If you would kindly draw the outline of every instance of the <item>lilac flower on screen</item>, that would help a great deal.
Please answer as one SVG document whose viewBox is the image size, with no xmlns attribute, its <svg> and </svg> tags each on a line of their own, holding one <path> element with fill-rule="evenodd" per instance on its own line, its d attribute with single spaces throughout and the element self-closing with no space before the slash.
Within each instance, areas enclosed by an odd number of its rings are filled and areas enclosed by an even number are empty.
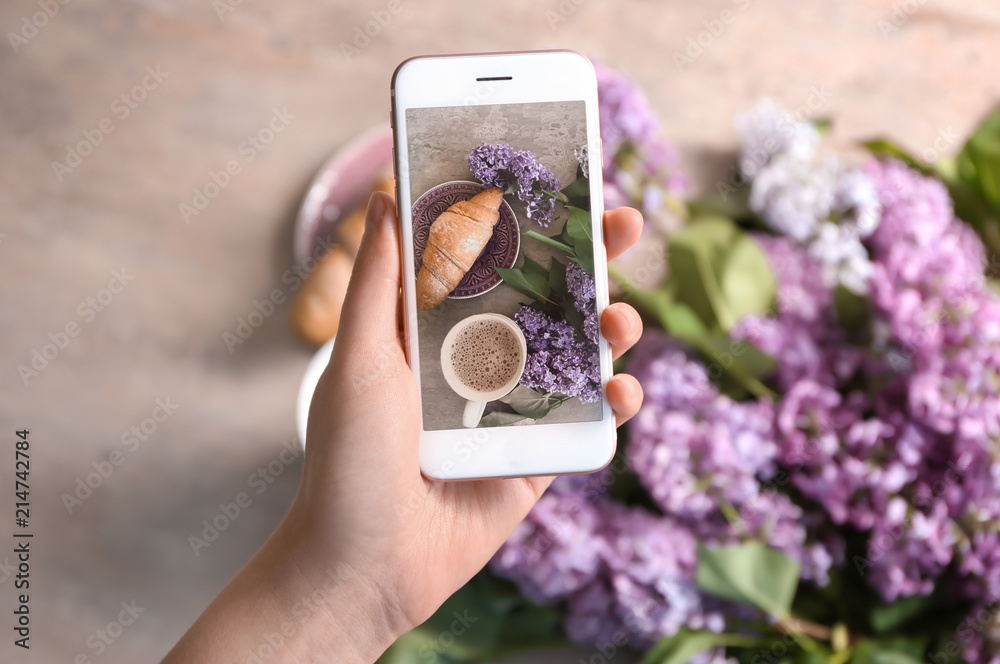
<svg viewBox="0 0 1000 664">
<path fill-rule="evenodd" d="M 588 339 L 594 343 L 598 343 L 599 327 L 596 310 L 596 286 L 594 276 L 589 274 L 577 262 L 573 261 L 567 264 L 566 271 L 567 288 L 574 299 L 574 306 L 584 317 L 584 332 Z"/>
<path fill-rule="evenodd" d="M 488 187 L 499 187 L 507 191 L 511 191 L 525 204 L 527 217 L 534 220 L 545 229 L 550 225 L 555 205 L 553 194 L 561 188 L 559 181 L 548 168 L 540 164 L 530 151 L 514 151 L 508 144 L 491 144 L 483 143 L 472 151 L 469 157 L 469 168 L 475 178 Z"/>
<path fill-rule="evenodd" d="M 593 403 L 601 400 L 602 394 L 598 348 L 592 341 L 583 338 L 567 321 L 554 319 L 547 314 L 529 306 L 523 306 L 513 317 L 525 336 L 528 351 L 525 369 L 521 382 L 522 386 L 578 397 L 584 403 Z"/>
</svg>

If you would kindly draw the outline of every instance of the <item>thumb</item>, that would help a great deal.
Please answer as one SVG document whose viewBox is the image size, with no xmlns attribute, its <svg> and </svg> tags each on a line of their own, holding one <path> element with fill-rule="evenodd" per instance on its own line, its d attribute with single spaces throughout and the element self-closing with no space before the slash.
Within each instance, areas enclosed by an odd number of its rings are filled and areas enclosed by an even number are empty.
<svg viewBox="0 0 1000 664">
<path fill-rule="evenodd" d="M 384 356 L 386 352 L 401 354 L 398 327 L 398 302 L 400 286 L 400 258 L 394 199 L 384 192 L 374 192 L 369 202 L 363 236 L 346 293 L 333 356 L 345 355 L 339 359 L 348 361 L 347 355 L 372 359 Z"/>
</svg>

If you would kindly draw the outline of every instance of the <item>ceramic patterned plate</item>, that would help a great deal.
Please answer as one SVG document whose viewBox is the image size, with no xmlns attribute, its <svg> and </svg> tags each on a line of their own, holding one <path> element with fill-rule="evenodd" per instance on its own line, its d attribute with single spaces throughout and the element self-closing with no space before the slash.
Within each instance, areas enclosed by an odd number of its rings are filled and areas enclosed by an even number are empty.
<svg viewBox="0 0 1000 664">
<path fill-rule="evenodd" d="M 496 287 L 502 280 L 494 268 L 513 268 L 518 255 L 520 235 L 515 215 L 507 202 L 503 201 L 500 207 L 500 216 L 490 240 L 465 276 L 448 297 L 452 299 L 467 299 L 481 295 Z M 427 191 L 414 202 L 412 209 L 414 253 L 414 264 L 419 272 L 431 225 L 441 213 L 457 202 L 468 200 L 486 188 L 482 185 L 469 181 L 454 181 L 441 184 Z"/>
</svg>

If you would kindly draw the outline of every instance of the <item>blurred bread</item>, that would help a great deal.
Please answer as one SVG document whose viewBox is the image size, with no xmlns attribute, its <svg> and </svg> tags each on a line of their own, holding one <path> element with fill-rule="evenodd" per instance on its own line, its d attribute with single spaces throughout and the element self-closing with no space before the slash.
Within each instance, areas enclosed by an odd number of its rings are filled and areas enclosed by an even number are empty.
<svg viewBox="0 0 1000 664">
<path fill-rule="evenodd" d="M 364 230 L 366 213 L 368 202 L 372 193 L 376 191 L 382 191 L 394 196 L 395 182 L 392 174 L 381 174 L 376 179 L 369 194 L 347 215 L 338 222 L 336 228 L 335 240 L 352 256 L 356 256 Z"/>
<path fill-rule="evenodd" d="M 334 233 L 335 244 L 318 262 L 316 269 L 307 278 L 293 300 L 290 310 L 291 324 L 294 332 L 305 342 L 316 345 L 321 345 L 335 336 L 338 330 L 341 311 L 353 265 L 364 231 L 367 206 L 371 193 L 381 191 L 394 194 L 395 182 L 391 174 L 381 174 L 375 179 L 370 193 L 362 199 L 354 209 L 338 221 Z"/>
<path fill-rule="evenodd" d="M 336 335 L 338 329 L 341 312 L 353 266 L 353 257 L 341 246 L 333 246 L 318 262 L 316 269 L 307 279 L 294 298 L 290 310 L 292 328 L 300 338 L 310 344 L 321 345 Z"/>
</svg>

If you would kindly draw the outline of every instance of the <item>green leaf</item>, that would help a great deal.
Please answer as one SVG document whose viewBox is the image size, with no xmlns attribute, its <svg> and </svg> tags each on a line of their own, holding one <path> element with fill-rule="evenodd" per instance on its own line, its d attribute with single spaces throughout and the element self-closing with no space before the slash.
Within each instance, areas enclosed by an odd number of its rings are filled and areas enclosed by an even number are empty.
<svg viewBox="0 0 1000 664">
<path fill-rule="evenodd" d="M 750 541 L 735 547 L 711 549 L 699 544 L 699 557 L 696 577 L 698 586 L 704 591 L 723 598 L 751 604 L 760 608 L 776 618 L 781 619 L 787 617 L 798 585 L 800 565 L 783 554 L 758 542 Z"/>
<path fill-rule="evenodd" d="M 726 257 L 722 271 L 721 288 L 730 312 L 734 319 L 738 320 L 748 314 L 763 314 L 770 310 L 774 302 L 775 292 L 775 281 L 767 258 L 757 243 L 748 234 L 740 234 Z"/>
<path fill-rule="evenodd" d="M 863 146 L 876 156 L 888 157 L 892 157 L 900 160 L 909 166 L 925 174 L 930 173 L 930 168 L 896 143 L 888 139 L 879 137 L 862 142 Z"/>
<path fill-rule="evenodd" d="M 566 223 L 567 232 L 574 241 L 574 247 L 579 241 L 593 243 L 593 233 L 591 215 L 589 211 L 580 208 L 568 206 L 569 216 Z"/>
<path fill-rule="evenodd" d="M 730 185 L 720 182 L 717 191 L 694 200 L 688 203 L 689 217 L 716 216 L 722 216 L 734 219 L 745 219 L 752 216 L 749 204 L 750 185 L 746 182 Z"/>
<path fill-rule="evenodd" d="M 577 177 L 577 179 L 567 185 L 561 191 L 568 201 L 568 205 L 586 210 L 590 210 L 590 199 L 589 180 L 584 177 Z M 579 168 L 578 175 L 582 175 Z"/>
<path fill-rule="evenodd" d="M 825 117 L 823 118 L 817 118 L 812 120 L 812 124 L 820 135 L 824 135 L 832 129 L 833 122 L 831 118 Z"/>
<path fill-rule="evenodd" d="M 522 233 L 522 237 L 527 237 L 543 243 L 552 247 L 566 252 L 573 255 L 575 251 L 572 246 L 568 245 L 553 237 L 546 236 L 534 230 L 529 230 Z"/>
<path fill-rule="evenodd" d="M 567 400 L 567 396 L 551 393 L 540 392 L 523 386 L 518 386 L 509 394 L 499 400 L 511 406 L 518 414 L 536 421 Z"/>
<path fill-rule="evenodd" d="M 710 632 L 692 631 L 685 628 L 673 635 L 662 639 L 651 647 L 638 664 L 687 664 L 696 654 L 721 646 L 730 645 L 748 647 L 752 645 L 755 641 L 751 638 L 740 635 L 720 634 Z"/>
<path fill-rule="evenodd" d="M 968 184 L 973 185 L 992 208 L 1000 210 L 1000 107 L 986 118 L 968 140 L 960 154 L 960 163 L 966 158 L 966 164 L 971 165 L 973 173 L 969 173 L 967 168 L 964 177 Z"/>
<path fill-rule="evenodd" d="M 526 256 L 525 255 L 521 269 L 527 279 L 534 282 L 547 285 L 549 279 L 548 270 L 539 263 Z M 548 294 L 548 289 L 545 294 Z"/>
<path fill-rule="evenodd" d="M 566 265 L 558 261 L 553 258 L 550 262 L 548 276 L 548 281 L 551 294 L 561 296 L 567 294 L 566 269 Z"/>
<path fill-rule="evenodd" d="M 589 274 L 594 274 L 595 268 L 592 254 L 578 253 L 573 259 L 583 270 Z"/>
<path fill-rule="evenodd" d="M 505 411 L 495 411 L 484 416 L 480 421 L 480 425 L 484 427 L 493 427 L 508 426 L 528 424 L 534 421 L 530 418 L 518 413 L 512 413 Z"/>
<path fill-rule="evenodd" d="M 883 633 L 895 630 L 933 607 L 937 600 L 932 596 L 914 595 L 916 596 L 907 597 L 888 605 L 877 605 L 872 608 L 870 614 L 870 622 L 873 630 L 877 633 Z"/>
<path fill-rule="evenodd" d="M 922 664 L 922 659 L 898 647 L 894 647 L 874 641 L 866 640 L 861 642 L 855 647 L 853 656 L 850 661 L 853 664 Z"/>
<path fill-rule="evenodd" d="M 735 340 L 722 332 L 715 332 L 705 336 L 705 342 L 711 352 L 707 360 L 718 362 L 725 370 L 735 366 L 741 374 L 755 378 L 764 378 L 772 374 L 777 368 L 777 361 L 772 357 L 761 350 L 751 342 L 742 340 Z"/>
<path fill-rule="evenodd" d="M 856 331 L 866 328 L 869 318 L 869 308 L 867 298 L 857 294 L 838 284 L 834 293 L 834 300 L 838 321 L 845 330 Z"/>
<path fill-rule="evenodd" d="M 454 594 L 423 624 L 400 638 L 378 659 L 378 664 L 450 664 L 488 660 L 543 647 L 568 645 L 560 629 L 562 614 L 553 607 L 539 607 L 528 602 L 513 585 L 495 578 L 487 572 L 480 572 Z"/>
<path fill-rule="evenodd" d="M 692 342 L 703 338 L 706 334 L 706 328 L 702 322 L 689 306 L 681 302 L 676 302 L 662 299 L 655 302 L 655 313 L 666 330 L 672 335 Z"/>
<path fill-rule="evenodd" d="M 519 292 L 543 303 L 552 303 L 550 296 L 551 291 L 548 280 L 548 274 L 543 270 L 540 274 L 535 268 L 529 267 L 529 262 L 540 268 L 536 263 L 531 262 L 526 259 L 524 268 L 520 269 L 514 268 L 494 268 L 504 281 L 506 283 Z"/>
<path fill-rule="evenodd" d="M 592 220 L 590 211 L 574 207 L 568 207 L 569 215 L 565 228 L 565 232 L 571 240 L 574 248 L 574 257 L 581 267 L 590 274 L 594 274 L 594 263 L 593 254 L 594 250 Z"/>
<path fill-rule="evenodd" d="M 724 330 L 730 329 L 736 322 L 720 286 L 720 280 L 727 256 L 741 232 L 732 220 L 722 217 L 713 216 L 699 218 L 668 239 L 668 254 L 670 265 L 669 285 L 678 299 L 689 305 L 708 327 L 719 327 Z"/>
</svg>

